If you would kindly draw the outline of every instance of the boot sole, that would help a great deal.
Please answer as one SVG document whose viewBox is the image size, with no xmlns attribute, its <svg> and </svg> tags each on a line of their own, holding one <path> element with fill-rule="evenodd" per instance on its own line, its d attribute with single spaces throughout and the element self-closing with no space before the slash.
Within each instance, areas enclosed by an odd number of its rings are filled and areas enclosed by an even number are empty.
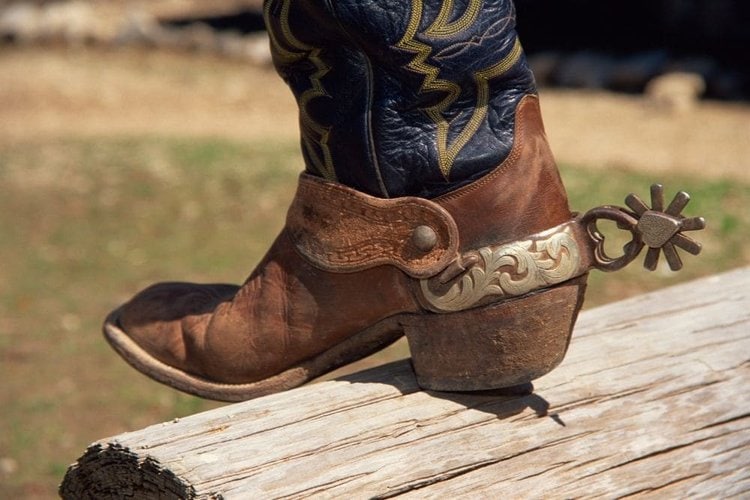
<svg viewBox="0 0 750 500">
<path fill-rule="evenodd" d="M 104 336 L 118 354 L 135 369 L 155 380 L 187 393 L 204 398 L 229 402 L 239 402 L 279 392 L 297 387 L 335 369 L 360 359 L 385 348 L 403 336 L 404 332 L 398 321 L 398 316 L 387 318 L 341 342 L 332 348 L 310 359 L 292 367 L 278 374 L 256 382 L 235 384 L 213 382 L 209 380 L 186 372 L 159 361 L 136 343 L 119 326 L 119 310 L 115 310 L 106 318 L 103 328 Z"/>
<path fill-rule="evenodd" d="M 439 391 L 474 391 L 500 389 L 522 386 L 554 369 L 563 359 L 569 344 L 574 324 L 583 302 L 587 279 L 585 275 L 549 289 L 510 300 L 450 314 L 401 314 L 387 318 L 345 340 L 328 350 L 281 373 L 256 382 L 238 384 L 216 383 L 165 364 L 152 356 L 129 337 L 118 325 L 119 310 L 115 310 L 106 320 L 103 328 L 105 337 L 119 355 L 136 369 L 155 380 L 177 389 L 200 397 L 229 402 L 242 401 L 294 388 L 335 369 L 383 349 L 405 334 L 408 340 L 417 381 L 423 389 Z"/>
</svg>

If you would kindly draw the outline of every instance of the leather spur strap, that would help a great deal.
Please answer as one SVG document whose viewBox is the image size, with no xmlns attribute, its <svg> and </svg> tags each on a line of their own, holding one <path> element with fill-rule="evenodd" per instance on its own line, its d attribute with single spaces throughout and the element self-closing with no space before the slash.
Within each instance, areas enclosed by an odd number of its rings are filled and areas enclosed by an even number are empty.
<svg viewBox="0 0 750 500">
<path fill-rule="evenodd" d="M 355 272 L 381 265 L 394 265 L 413 278 L 429 278 L 444 270 L 458 255 L 458 232 L 455 222 L 447 211 L 435 203 L 425 199 L 413 197 L 383 199 L 370 196 L 347 187 L 302 173 L 296 195 L 287 215 L 286 228 L 297 251 L 318 268 L 333 272 Z"/>
</svg>

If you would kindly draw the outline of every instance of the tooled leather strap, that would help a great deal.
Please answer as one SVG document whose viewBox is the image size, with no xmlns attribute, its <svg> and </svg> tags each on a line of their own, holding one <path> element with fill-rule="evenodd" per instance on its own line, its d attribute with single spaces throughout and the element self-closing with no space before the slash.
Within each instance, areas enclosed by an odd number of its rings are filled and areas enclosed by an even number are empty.
<svg viewBox="0 0 750 500">
<path fill-rule="evenodd" d="M 579 217 L 542 232 L 529 236 L 523 240 L 485 247 L 466 252 L 440 275 L 432 279 L 421 281 L 421 291 L 427 307 L 437 312 L 452 312 L 464 310 L 487 303 L 526 294 L 533 291 L 559 284 L 586 273 L 591 266 L 593 258 L 591 240 Z"/>
<path fill-rule="evenodd" d="M 347 187 L 302 173 L 296 195 L 287 215 L 286 228 L 297 251 L 318 268 L 333 272 L 355 272 L 381 265 L 393 265 L 415 278 L 429 278 L 444 270 L 458 255 L 458 234 L 456 223 L 447 211 L 435 203 L 422 198 L 410 197 L 383 199 L 370 196 Z"/>
</svg>

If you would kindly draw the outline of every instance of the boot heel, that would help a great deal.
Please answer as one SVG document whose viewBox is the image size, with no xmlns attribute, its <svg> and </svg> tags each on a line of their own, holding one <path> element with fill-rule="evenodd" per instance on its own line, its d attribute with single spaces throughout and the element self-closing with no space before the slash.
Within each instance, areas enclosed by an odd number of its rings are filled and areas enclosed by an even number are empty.
<svg viewBox="0 0 750 500">
<path fill-rule="evenodd" d="M 419 385 L 425 389 L 443 391 L 468 391 L 506 388 L 529 382 L 549 372 L 563 360 L 577 315 L 582 305 L 586 275 L 553 288 L 514 300 L 493 304 L 455 313 L 412 316 L 403 323 Z"/>
</svg>

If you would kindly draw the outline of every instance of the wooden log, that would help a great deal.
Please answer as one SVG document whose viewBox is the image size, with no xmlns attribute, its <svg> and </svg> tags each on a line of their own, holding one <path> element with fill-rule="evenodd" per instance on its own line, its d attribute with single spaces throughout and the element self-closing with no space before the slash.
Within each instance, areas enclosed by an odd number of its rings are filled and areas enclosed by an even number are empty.
<svg viewBox="0 0 750 500">
<path fill-rule="evenodd" d="M 95 442 L 67 472 L 60 491 L 64 498 L 299 498 L 306 497 L 385 498 L 476 498 L 498 493 L 506 497 L 617 497 L 634 495 L 668 497 L 749 497 L 750 486 L 750 267 L 586 311 L 580 318 L 568 356 L 559 368 L 536 382 L 535 394 L 511 397 L 494 393 L 456 394 L 419 391 L 407 360 L 332 381 L 325 382 L 168 422 Z"/>
</svg>

